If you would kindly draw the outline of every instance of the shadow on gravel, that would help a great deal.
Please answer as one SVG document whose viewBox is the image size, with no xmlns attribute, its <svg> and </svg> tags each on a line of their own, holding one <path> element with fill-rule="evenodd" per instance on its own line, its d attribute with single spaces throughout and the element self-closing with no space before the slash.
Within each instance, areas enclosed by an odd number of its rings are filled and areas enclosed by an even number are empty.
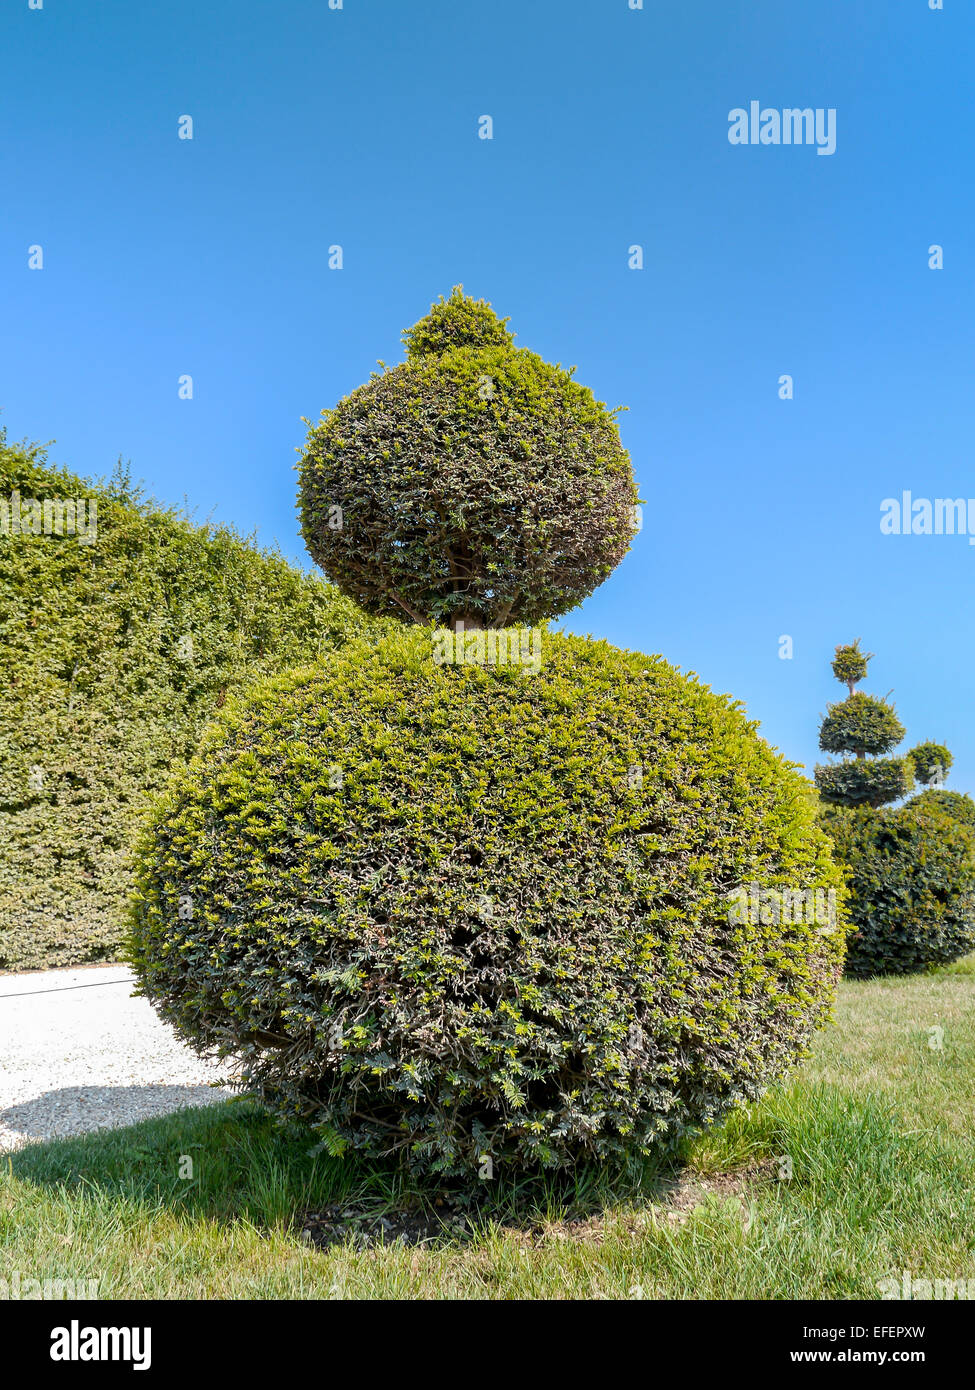
<svg viewBox="0 0 975 1390">
<path fill-rule="evenodd" d="M 183 1108 L 207 1105 L 226 1098 L 227 1093 L 205 1085 L 158 1085 L 64 1087 L 44 1093 L 34 1098 L 0 1110 L 0 1130 L 30 1140 L 46 1140 L 78 1135 L 110 1127 L 118 1127 L 165 1115 Z"/>
</svg>

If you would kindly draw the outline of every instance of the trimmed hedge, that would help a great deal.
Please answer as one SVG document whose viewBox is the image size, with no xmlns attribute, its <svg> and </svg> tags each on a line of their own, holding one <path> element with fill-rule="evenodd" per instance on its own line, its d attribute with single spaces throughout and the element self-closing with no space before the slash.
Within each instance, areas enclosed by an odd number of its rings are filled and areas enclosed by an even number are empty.
<svg viewBox="0 0 975 1390">
<path fill-rule="evenodd" d="M 629 457 L 620 442 L 616 416 L 562 368 L 510 343 L 510 336 L 487 306 L 456 294 L 407 334 L 408 360 L 353 391 L 310 430 L 300 467 L 302 531 L 310 554 L 329 578 L 369 613 L 403 620 L 496 628 L 539 623 L 573 609 L 604 580 L 627 552 L 634 533 L 638 498 Z"/>
<path fill-rule="evenodd" d="M 245 1080 L 279 1116 L 312 1124 L 330 1152 L 402 1153 L 417 1167 L 476 1176 L 484 1161 L 533 1167 L 641 1153 L 756 1097 L 803 1055 L 811 1033 L 827 1017 L 842 959 L 844 925 L 731 911 L 730 890 L 749 883 L 765 893 L 843 890 L 805 780 L 759 737 L 738 706 L 663 662 L 586 639 L 545 634 L 541 666 L 434 663 L 432 630 L 405 626 L 384 641 L 354 640 L 321 664 L 262 683 L 227 702 L 192 761 L 155 806 L 141 842 L 131 951 L 144 993 L 201 1053 L 220 1050 L 239 1059 Z"/>
<path fill-rule="evenodd" d="M 255 677 L 315 658 L 363 627 L 362 616 L 333 589 L 291 567 L 278 555 L 263 553 L 225 527 L 199 526 L 142 498 L 121 473 L 113 484 L 94 485 L 49 464 L 37 447 L 8 445 L 0 432 L 0 497 L 94 499 L 97 509 L 95 540 L 89 544 L 72 535 L 0 534 L 0 640 L 5 671 L 0 690 L 0 967 L 8 970 L 70 965 L 119 956 L 132 878 L 130 860 L 135 821 L 150 794 L 157 791 L 172 763 L 190 755 L 200 729 L 232 690 Z"/>
<path fill-rule="evenodd" d="M 849 910 L 853 930 L 848 943 L 846 972 L 855 977 L 909 973 L 955 960 L 975 949 L 975 832 L 933 800 L 934 793 L 926 792 L 899 808 L 875 810 L 823 806 L 820 819 L 833 841 L 837 860 L 848 866 Z"/>
</svg>

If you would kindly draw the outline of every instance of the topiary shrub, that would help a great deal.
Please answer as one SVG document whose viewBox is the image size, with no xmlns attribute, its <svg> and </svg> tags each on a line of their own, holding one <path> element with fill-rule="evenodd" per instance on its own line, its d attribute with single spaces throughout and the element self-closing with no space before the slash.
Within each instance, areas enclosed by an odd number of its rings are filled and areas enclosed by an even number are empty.
<svg viewBox="0 0 975 1390">
<path fill-rule="evenodd" d="M 939 808 L 959 823 L 975 829 L 975 801 L 967 795 L 948 790 L 930 788 L 912 798 L 908 805 L 917 806 L 931 806 Z"/>
<path fill-rule="evenodd" d="M 875 756 L 887 753 L 905 737 L 905 730 L 892 706 L 886 701 L 855 690 L 856 684 L 865 677 L 868 663 L 874 655 L 861 652 L 858 638 L 854 643 L 837 646 L 832 666 L 834 676 L 848 687 L 849 695 L 845 701 L 829 706 L 820 728 L 819 747 L 826 752 L 855 754 L 855 758 L 818 766 L 814 770 L 815 781 L 823 802 L 833 804 L 878 807 L 900 799 L 913 788 L 915 764 L 912 757 L 890 758 Z"/>
<path fill-rule="evenodd" d="M 474 661 L 437 664 L 431 631 L 406 627 L 385 641 L 353 641 L 323 664 L 263 683 L 225 707 L 192 763 L 155 809 L 142 841 L 132 954 L 145 993 L 199 1052 L 220 1049 L 241 1061 L 244 1079 L 278 1115 L 314 1126 L 331 1152 L 403 1153 L 416 1167 L 475 1175 L 484 1162 L 536 1167 L 640 1153 L 755 1096 L 793 1065 L 829 1009 L 843 951 L 843 921 L 766 910 L 778 893 L 842 890 L 804 780 L 760 738 L 739 707 L 663 662 L 582 638 L 546 634 L 539 667 Z M 762 911 L 733 911 L 729 891 L 751 883 Z"/>
<path fill-rule="evenodd" d="M 941 788 L 953 762 L 953 757 L 946 746 L 932 742 L 925 742 L 910 750 L 908 756 L 912 763 L 916 780 L 924 786 L 929 786 L 937 789 Z"/>
<path fill-rule="evenodd" d="M 929 742 L 918 745 L 903 759 L 866 755 L 887 754 L 906 734 L 890 703 L 855 691 L 873 655 L 861 652 L 858 641 L 837 648 L 832 667 L 835 676 L 849 687 L 848 699 L 830 707 L 820 729 L 820 746 L 825 752 L 854 752 L 855 758 L 815 767 L 815 778 L 822 802 L 821 823 L 832 838 L 837 859 L 846 867 L 850 898 L 850 915 L 855 931 L 848 948 L 846 972 L 854 976 L 910 972 L 955 959 L 975 947 L 972 907 L 972 847 L 963 814 L 946 814 L 950 807 L 934 799 L 952 795 L 933 789 L 911 799 L 895 813 L 888 805 L 907 795 L 916 781 L 940 789 L 953 757 L 945 746 Z"/>
<path fill-rule="evenodd" d="M 875 758 L 868 762 L 856 760 L 845 760 L 832 764 L 818 766 L 815 771 L 816 785 L 824 802 L 854 807 L 863 805 L 877 807 L 901 799 L 912 789 L 912 782 L 907 759 L 896 758 L 890 759 Z"/>
<path fill-rule="evenodd" d="M 456 293 L 407 335 L 408 361 L 354 393 L 311 432 L 302 467 L 302 521 L 309 548 L 329 574 L 370 611 L 414 620 L 229 704 L 193 764 L 154 812 L 143 842 L 131 950 L 144 991 L 199 1050 L 224 1049 L 279 1116 L 312 1124 L 330 1149 L 402 1155 L 419 1168 L 476 1176 L 485 1160 L 532 1168 L 641 1154 L 755 1095 L 792 1065 L 829 1009 L 843 951 L 842 887 L 805 782 L 759 738 L 738 707 L 656 659 L 530 628 L 584 597 L 622 555 L 633 529 L 634 483 L 613 418 L 562 370 L 514 348 L 489 306 Z"/>
<path fill-rule="evenodd" d="M 827 715 L 822 722 L 820 732 L 820 747 L 825 751 L 840 753 L 853 750 L 866 754 L 883 754 L 904 738 L 905 730 L 891 706 L 861 692 L 855 692 L 841 703 L 830 706 Z"/>
<path fill-rule="evenodd" d="M 510 335 L 488 306 L 457 291 L 406 334 L 407 362 L 375 376 L 331 410 L 311 429 L 300 466 L 302 530 L 310 553 L 329 578 L 369 613 L 424 623 L 492 627 L 534 624 L 574 608 L 604 580 L 628 550 L 634 532 L 637 497 L 629 457 L 620 442 L 616 418 L 565 370 L 513 345 Z"/>
<path fill-rule="evenodd" d="M 849 867 L 850 915 L 853 931 L 848 942 L 846 970 L 852 977 L 909 973 L 954 960 L 975 949 L 975 833 L 923 793 L 901 808 L 880 810 L 823 807 L 821 820 L 833 841 L 838 859 Z"/>
</svg>

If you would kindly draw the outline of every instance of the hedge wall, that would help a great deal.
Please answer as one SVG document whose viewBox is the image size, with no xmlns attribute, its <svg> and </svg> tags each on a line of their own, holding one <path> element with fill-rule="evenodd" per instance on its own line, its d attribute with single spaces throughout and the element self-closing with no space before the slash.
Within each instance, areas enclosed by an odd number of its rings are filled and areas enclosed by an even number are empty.
<svg viewBox="0 0 975 1390">
<path fill-rule="evenodd" d="M 92 498 L 97 504 L 96 538 L 89 544 L 75 535 L 15 534 L 7 524 L 0 531 L 0 646 L 4 676 L 0 685 L 0 970 L 70 965 L 115 957 L 124 932 L 123 917 L 131 882 L 129 860 L 134 823 L 148 795 L 158 790 L 171 764 L 192 754 L 199 730 L 237 685 L 320 656 L 365 625 L 361 614 L 332 587 L 291 567 L 280 555 L 263 552 L 228 528 L 197 524 L 142 497 L 121 469 L 109 484 L 93 484 L 50 464 L 37 446 L 10 445 L 0 431 L 0 523 L 5 523 L 14 491 L 23 499 Z"/>
</svg>

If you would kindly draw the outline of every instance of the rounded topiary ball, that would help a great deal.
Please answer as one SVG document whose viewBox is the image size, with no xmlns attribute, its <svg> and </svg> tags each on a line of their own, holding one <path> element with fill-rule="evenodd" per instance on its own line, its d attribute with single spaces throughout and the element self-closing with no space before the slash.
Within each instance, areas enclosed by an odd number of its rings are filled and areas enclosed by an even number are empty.
<svg viewBox="0 0 975 1390">
<path fill-rule="evenodd" d="M 856 749 L 868 754 L 882 754 L 887 752 L 904 738 L 905 730 L 892 707 L 887 702 L 857 691 L 844 701 L 830 705 L 821 725 L 819 743 L 820 750 L 831 752 L 845 752 Z"/>
<path fill-rule="evenodd" d="M 860 649 L 858 637 L 852 644 L 841 644 L 836 647 L 832 667 L 833 672 L 838 680 L 852 687 L 865 678 L 869 662 L 874 654 L 863 653 Z"/>
<path fill-rule="evenodd" d="M 490 665 L 454 649 L 461 664 L 435 664 L 432 631 L 405 627 L 387 642 L 354 641 L 324 664 L 264 683 L 226 708 L 152 817 L 142 840 L 132 956 L 145 993 L 199 1051 L 221 1048 L 242 1060 L 245 1079 L 279 1115 L 313 1125 L 331 1150 L 405 1155 L 416 1166 L 474 1175 L 483 1162 L 541 1167 L 642 1152 L 753 1097 L 792 1066 L 827 1013 L 842 958 L 844 927 L 794 913 L 733 911 L 727 895 L 740 884 L 790 894 L 841 884 L 803 779 L 762 740 L 737 706 L 656 659 L 575 637 L 545 635 L 542 653 L 519 645 L 514 663 Z"/>
<path fill-rule="evenodd" d="M 510 336 L 486 305 L 462 298 L 448 301 L 408 334 L 408 360 L 355 390 L 311 428 L 299 469 L 302 530 L 310 555 L 332 581 L 371 614 L 488 628 L 538 623 L 574 608 L 608 576 L 627 551 L 635 531 L 637 496 L 629 457 L 620 442 L 616 417 L 567 371 L 511 344 Z"/>
<path fill-rule="evenodd" d="M 948 748 L 933 742 L 925 742 L 914 747 L 908 754 L 913 764 L 917 781 L 923 785 L 942 786 L 945 778 L 953 762 L 953 756 Z"/>
<path fill-rule="evenodd" d="M 879 807 L 906 796 L 913 788 L 914 765 L 909 757 L 898 758 L 845 759 L 836 763 L 816 766 L 814 774 L 816 787 L 824 801 L 843 806 L 858 806 Z"/>
<path fill-rule="evenodd" d="M 901 808 L 877 810 L 823 807 L 821 822 L 833 840 L 837 860 L 849 867 L 849 914 L 853 929 L 848 943 L 846 973 L 859 977 L 886 974 L 904 974 L 953 961 L 975 949 L 975 837 L 971 829 L 930 800 L 926 792 Z"/>
<path fill-rule="evenodd" d="M 975 801 L 968 795 L 945 789 L 928 788 L 913 798 L 909 804 L 917 806 L 933 806 L 939 808 L 954 819 L 975 830 Z"/>
</svg>

